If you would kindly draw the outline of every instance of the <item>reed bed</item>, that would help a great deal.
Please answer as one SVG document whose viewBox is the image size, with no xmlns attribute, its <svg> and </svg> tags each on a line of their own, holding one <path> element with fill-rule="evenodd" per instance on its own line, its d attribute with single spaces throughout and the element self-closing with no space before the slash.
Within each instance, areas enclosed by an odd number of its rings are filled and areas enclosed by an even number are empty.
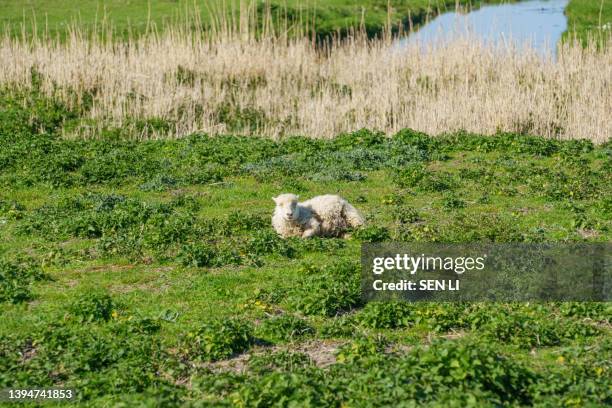
<svg viewBox="0 0 612 408">
<path fill-rule="evenodd" d="M 75 30 L 65 39 L 3 37 L 0 41 L 0 86 L 6 89 L 38 87 L 46 94 L 84 111 L 81 125 L 65 129 L 66 137 L 97 137 L 102 128 L 133 126 L 137 138 L 177 138 L 196 132 L 264 135 L 276 138 L 286 135 L 303 135 L 316 138 L 325 138 L 364 127 L 392 133 L 404 128 L 413 128 L 433 135 L 460 130 L 484 134 L 509 131 L 563 139 L 587 138 L 597 143 L 608 141 L 612 132 L 612 40 L 599 47 L 582 45 L 569 41 L 558 46 L 556 55 L 543 56 L 532 49 L 484 44 L 466 34 L 431 47 L 415 45 L 401 46 L 388 35 L 372 40 L 359 32 L 321 45 L 308 36 L 286 35 L 287 30 L 262 32 L 245 29 L 239 21 L 232 25 L 220 24 L 217 29 L 195 30 L 175 26 L 132 39 L 113 40 L 110 36 L 92 36 Z M 136 126 L 137 121 L 158 121 L 168 126 Z"/>
</svg>

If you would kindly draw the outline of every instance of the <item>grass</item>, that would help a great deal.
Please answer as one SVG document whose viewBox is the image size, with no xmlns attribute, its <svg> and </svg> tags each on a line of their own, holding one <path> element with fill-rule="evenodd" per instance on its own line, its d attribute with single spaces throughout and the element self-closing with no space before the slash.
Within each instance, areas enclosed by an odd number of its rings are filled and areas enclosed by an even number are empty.
<svg viewBox="0 0 612 408">
<path fill-rule="evenodd" d="M 561 139 L 588 138 L 598 143 L 606 142 L 612 132 L 612 123 L 607 119 L 612 90 L 602 78 L 609 78 L 612 45 L 583 47 L 570 41 L 559 48 L 557 58 L 543 58 L 533 50 L 498 49 L 468 36 L 462 36 L 438 48 L 427 49 L 414 45 L 396 52 L 385 38 L 371 40 L 362 32 L 344 41 L 335 41 L 322 49 L 306 37 L 292 38 L 272 33 L 256 39 L 254 27 L 244 32 L 233 26 L 195 36 L 192 32 L 176 29 L 126 42 L 91 39 L 77 30 L 66 42 L 47 39 L 25 40 L 4 37 L 0 42 L 0 83 L 15 89 L 41 89 L 46 96 L 58 98 L 73 109 L 85 111 L 78 119 L 67 121 L 63 129 L 65 137 L 78 138 L 96 137 L 109 128 L 129 129 L 129 137 L 147 139 L 180 137 L 199 131 L 214 134 L 229 133 L 275 137 L 293 135 L 325 138 L 364 127 L 381 130 L 390 135 L 408 127 L 434 135 L 462 130 L 482 134 L 494 134 L 499 131 L 538 135 Z"/>
<path fill-rule="evenodd" d="M 607 35 L 612 29 L 612 1 L 608 0 L 586 0 L 582 1 L 572 0 L 569 4 L 565 12 L 568 18 L 568 31 L 565 33 L 567 38 L 576 36 L 584 41 L 590 37 L 602 37 L 606 41 Z"/>
<path fill-rule="evenodd" d="M 360 295 L 360 249 L 362 242 L 610 242 L 612 235 L 612 154 L 608 121 L 610 91 L 600 79 L 609 77 L 609 49 L 564 44 L 556 62 L 482 47 L 466 39 L 433 54 L 411 49 L 400 56 L 389 52 L 387 38 L 369 41 L 365 35 L 320 49 L 309 40 L 270 33 L 257 37 L 252 22 L 197 35 L 176 27 L 161 34 L 134 38 L 143 28 L 135 23 L 133 42 L 86 39 L 76 30 L 63 40 L 3 37 L 0 50 L 0 388 L 74 387 L 77 406 L 249 406 L 611 406 L 610 303 L 364 303 Z M 273 195 L 291 191 L 305 198 L 328 193 L 341 194 L 363 212 L 368 224 L 346 239 L 280 239 L 270 226 Z M 152 20 L 161 23 L 161 14 L 182 7 L 183 3 L 152 2 Z M 17 15 L 21 6 L 4 1 L 4 15 Z M 349 13 L 326 16 L 329 21 L 355 18 Z M 93 17 L 94 6 L 83 11 L 84 25 Z M 129 13 L 114 22 L 125 32 Z"/>
<path fill-rule="evenodd" d="M 7 0 L 0 5 L 0 25 L 8 26 L 14 34 L 22 34 L 21 25 L 25 23 L 25 32 L 30 34 L 36 31 L 40 34 L 45 32 L 65 34 L 75 22 L 84 30 L 92 29 L 106 20 L 120 36 L 129 36 L 145 32 L 154 26 L 158 28 L 196 14 L 205 25 L 221 13 L 230 13 L 240 7 L 239 0 L 191 1 L 182 0 L 174 1 L 111 1 L 87 0 L 76 3 L 64 0 L 36 0 L 25 3 L 19 0 Z M 500 0 L 476 2 L 461 0 L 397 0 L 393 1 L 375 0 L 356 2 L 344 0 L 317 2 L 309 0 L 273 0 L 269 2 L 271 14 L 280 14 L 309 26 L 314 23 L 315 29 L 322 37 L 340 31 L 346 32 L 348 28 L 362 25 L 369 34 L 380 33 L 388 22 L 397 27 L 400 23 L 417 26 L 443 11 L 452 10 L 458 5 L 478 6 L 482 3 L 496 3 Z M 599 26 L 612 22 L 610 15 L 612 8 L 609 0 L 571 0 L 567 10 L 569 32 L 585 40 L 590 33 L 597 33 Z M 265 4 L 256 5 L 260 15 L 265 15 Z M 391 7 L 391 15 L 388 11 L 389 3 Z"/>
<path fill-rule="evenodd" d="M 611 89 L 601 79 L 611 75 L 608 62 L 611 46 L 590 42 L 589 46 L 568 40 L 559 47 L 557 59 L 542 59 L 536 52 L 494 49 L 473 38 L 462 37 L 440 48 L 428 50 L 415 46 L 395 52 L 389 49 L 389 36 L 369 40 L 366 26 L 346 40 L 333 40 L 324 47 L 302 36 L 297 37 L 269 29 L 269 19 L 256 19 L 253 11 L 243 8 L 231 17 L 218 19 L 216 27 L 194 36 L 196 24 L 169 25 L 163 33 L 140 36 L 138 29 L 126 34 L 129 41 L 118 40 L 110 35 L 89 39 L 87 24 L 77 25 L 63 41 L 34 35 L 18 38 L 6 33 L 0 42 L 0 83 L 11 88 L 42 89 L 47 96 L 59 98 L 71 108 L 86 111 L 79 119 L 66 122 L 62 133 L 71 138 L 95 137 L 113 128 L 127 129 L 130 136 L 145 139 L 181 137 L 193 133 L 262 135 L 273 137 L 292 135 L 327 137 L 365 127 L 391 134 L 407 127 L 434 135 L 462 130 L 482 134 L 494 134 L 500 131 L 538 135 L 561 139 L 589 138 L 598 143 L 605 142 L 612 132 L 608 114 Z M 179 3 L 154 2 L 155 7 L 180 7 Z M 293 20 L 282 17 L 288 28 Z"/>
<path fill-rule="evenodd" d="M 31 33 L 36 29 L 40 34 L 47 28 L 53 33 L 64 33 L 74 21 L 81 27 L 91 29 L 106 18 L 119 34 L 141 33 L 155 25 L 160 28 L 170 23 L 195 14 L 205 25 L 222 13 L 230 14 L 241 7 L 241 1 L 233 0 L 198 1 L 194 2 L 182 0 L 148 2 L 144 0 L 102 2 L 98 0 L 88 0 L 77 3 L 63 0 L 40 0 L 30 1 L 25 6 L 22 1 L 10 0 L 0 5 L 0 22 L 12 26 L 15 33 L 20 33 L 18 28 L 25 20 L 27 33 Z M 457 4 L 462 5 L 473 3 L 465 0 L 439 0 L 435 1 L 423 0 L 401 0 L 397 1 L 375 0 L 363 1 L 358 3 L 345 0 L 333 0 L 322 3 L 309 0 L 274 0 L 267 3 L 273 15 L 279 14 L 295 21 L 303 20 L 304 24 L 314 24 L 318 33 L 323 36 L 363 24 L 367 31 L 373 34 L 381 31 L 390 18 L 393 25 L 410 20 L 416 25 L 423 23 L 427 19 L 446 10 L 454 9 Z M 242 5 L 264 16 L 267 5 L 263 2 L 257 4 L 243 0 Z M 389 3 L 391 7 L 391 17 L 388 12 Z M 477 1 L 476 4 L 488 3 Z"/>
<path fill-rule="evenodd" d="M 115 405 L 174 406 L 286 406 L 291 403 L 315 406 L 450 405 L 609 405 L 610 401 L 610 305 L 602 303 L 482 304 L 362 304 L 359 295 L 359 253 L 362 240 L 534 242 L 609 242 L 612 235 L 610 145 L 501 133 L 493 137 L 457 132 L 436 138 L 406 129 L 389 138 L 378 132 L 363 130 L 327 140 L 298 137 L 278 139 L 195 134 L 179 140 L 129 141 L 124 128 L 99 140 L 66 140 L 61 137 L 64 124 L 84 114 L 35 91 L 17 97 L 0 97 L 0 315 L 0 387 L 75 387 L 79 406 Z M 324 193 L 339 193 L 364 212 L 369 226 L 349 239 L 280 240 L 271 229 L 272 195 L 289 191 L 308 197 Z"/>
</svg>

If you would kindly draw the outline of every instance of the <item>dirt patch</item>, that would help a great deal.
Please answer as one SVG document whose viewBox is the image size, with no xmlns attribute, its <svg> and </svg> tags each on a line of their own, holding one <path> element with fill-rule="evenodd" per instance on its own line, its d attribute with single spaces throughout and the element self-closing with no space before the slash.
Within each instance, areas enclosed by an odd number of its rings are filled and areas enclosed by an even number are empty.
<svg viewBox="0 0 612 408">
<path fill-rule="evenodd" d="M 319 367 L 326 367 L 336 362 L 336 354 L 339 348 L 347 342 L 343 341 L 331 341 L 312 341 L 300 344 L 296 347 L 291 349 L 290 351 L 301 352 L 309 356 L 315 365 Z"/>
<path fill-rule="evenodd" d="M 25 363 L 27 362 L 36 356 L 37 352 L 37 351 L 32 342 L 32 341 L 29 340 L 24 346 L 21 353 L 22 357 L 22 362 Z"/>
<path fill-rule="evenodd" d="M 414 347 L 415 346 L 410 345 L 400 344 L 394 344 L 390 345 L 385 348 L 385 353 L 388 354 L 400 355 L 405 354 L 411 351 Z"/>
<path fill-rule="evenodd" d="M 581 229 L 577 229 L 577 233 L 584 239 L 596 238 L 599 237 L 600 233 L 598 231 L 590 229 L 586 229 L 580 228 Z"/>
<path fill-rule="evenodd" d="M 247 371 L 248 361 L 251 356 L 252 355 L 264 353 L 261 351 L 257 352 L 253 351 L 255 352 L 241 354 L 230 359 L 209 363 L 204 364 L 203 367 L 208 368 L 216 372 L 228 372 L 243 373 Z"/>
<path fill-rule="evenodd" d="M 597 328 L 601 330 L 607 331 L 608 330 L 612 330 L 612 322 L 608 321 L 594 321 L 590 319 L 584 319 L 586 320 L 585 322 L 591 324 Z"/>
<path fill-rule="evenodd" d="M 130 270 L 136 267 L 133 265 L 129 264 L 131 265 L 105 265 L 93 266 L 84 270 L 84 272 L 89 272 L 110 271 L 117 271 Z"/>
<path fill-rule="evenodd" d="M 451 340 L 459 339 L 465 336 L 467 333 L 463 331 L 452 331 L 448 333 L 441 336 L 441 337 L 446 339 Z"/>
<path fill-rule="evenodd" d="M 262 346 L 254 348 L 251 352 L 238 355 L 229 359 L 215 362 L 202 364 L 201 367 L 209 369 L 216 372 L 228 372 L 243 373 L 248 370 L 248 361 L 252 356 L 259 355 L 269 352 L 273 353 L 283 351 L 306 354 L 316 366 L 323 368 L 336 363 L 336 354 L 339 348 L 346 343 L 346 341 L 328 340 L 313 340 L 302 343 L 268 347 Z"/>
<path fill-rule="evenodd" d="M 79 280 L 69 280 L 64 282 L 63 282 L 67 287 L 71 288 L 75 287 L 79 284 Z"/>
</svg>

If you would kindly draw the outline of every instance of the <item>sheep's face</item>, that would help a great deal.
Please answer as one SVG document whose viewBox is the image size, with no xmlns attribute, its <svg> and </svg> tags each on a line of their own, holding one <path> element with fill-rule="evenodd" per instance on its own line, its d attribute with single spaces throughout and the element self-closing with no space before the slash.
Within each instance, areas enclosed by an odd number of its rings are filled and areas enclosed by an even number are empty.
<svg viewBox="0 0 612 408">
<path fill-rule="evenodd" d="M 289 221 L 296 220 L 298 216 L 297 206 L 299 197 L 293 194 L 283 194 L 276 197 L 272 199 L 276 204 L 275 212 L 281 215 L 285 220 Z"/>
</svg>

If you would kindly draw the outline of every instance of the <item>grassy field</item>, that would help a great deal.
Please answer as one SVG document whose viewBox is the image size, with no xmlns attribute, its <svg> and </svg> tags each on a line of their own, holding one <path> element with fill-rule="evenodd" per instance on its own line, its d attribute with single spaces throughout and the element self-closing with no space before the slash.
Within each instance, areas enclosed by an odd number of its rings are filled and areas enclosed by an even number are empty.
<svg viewBox="0 0 612 408">
<path fill-rule="evenodd" d="M 568 18 L 568 30 L 565 35 L 572 37 L 576 36 L 579 38 L 585 39 L 591 36 L 599 36 L 603 35 L 603 39 L 607 39 L 607 35 L 612 29 L 612 0 L 586 0 L 582 1 L 572 0 L 569 4 L 565 12 Z"/>
<path fill-rule="evenodd" d="M 150 2 L 143 0 L 102 2 L 98 0 L 88 0 L 77 3 L 63 0 L 38 0 L 26 2 L 10 0 L 0 5 L 1 21 L 15 25 L 20 24 L 26 16 L 26 21 L 35 16 L 39 30 L 43 30 L 46 20 L 50 29 L 62 31 L 73 21 L 78 21 L 81 27 L 92 27 L 106 15 L 118 32 L 143 32 L 152 23 L 161 28 L 166 24 L 197 13 L 205 24 L 214 16 L 240 8 L 240 0 L 188 1 L 162 1 Z M 370 32 L 377 32 L 387 23 L 388 11 L 387 1 L 379 0 L 371 0 L 357 3 L 353 1 L 335 0 L 323 2 L 292 0 L 287 1 L 273 0 L 268 3 L 273 14 L 278 12 L 286 15 L 291 19 L 299 19 L 302 12 L 304 20 L 315 20 L 317 29 L 321 33 L 328 33 L 359 25 L 362 21 Z M 416 24 L 445 9 L 454 8 L 457 2 L 453 0 L 409 0 L 391 2 L 394 23 L 411 17 Z M 266 3 L 245 1 L 242 5 L 263 16 L 266 10 Z M 28 31 L 34 27 L 28 22 Z M 458 2 L 464 4 L 469 2 L 464 0 Z"/>
<path fill-rule="evenodd" d="M 609 406 L 611 380 L 610 305 L 605 303 L 443 304 L 361 303 L 359 280 L 360 243 L 393 240 L 413 242 L 609 242 L 612 235 L 612 156 L 609 143 L 597 146 L 588 141 L 562 141 L 508 134 L 486 137 L 462 133 L 434 138 L 406 129 L 389 138 L 367 129 L 326 140 L 293 137 L 278 141 L 249 137 L 193 135 L 179 140 L 125 141 L 125 129 L 108 130 L 99 140 L 73 141 L 61 139 L 62 126 L 82 114 L 36 91 L 19 95 L 3 92 L 0 96 L 0 387 L 75 387 L 79 404 L 85 406 L 278 406 L 495 406 Z M 367 226 L 348 239 L 281 240 L 270 227 L 272 196 L 289 191 L 308 197 L 323 193 L 339 193 L 357 206 L 367 217 Z"/>
<path fill-rule="evenodd" d="M 157 1 L 133 0 L 128 2 L 116 0 L 111 1 L 87 0 L 76 2 L 64 0 L 5 0 L 0 5 L 0 26 L 9 25 L 14 33 L 21 33 L 20 25 L 25 22 L 26 32 L 32 32 L 35 26 L 40 34 L 48 28 L 51 33 L 64 33 L 71 24 L 77 22 L 81 28 L 94 28 L 105 17 L 120 34 L 141 33 L 155 25 L 160 28 L 165 25 L 197 14 L 204 23 L 210 22 L 211 16 L 218 16 L 240 8 L 238 0 L 189 1 L 185 0 L 167 0 Z M 390 21 L 395 27 L 400 22 L 418 25 L 445 10 L 453 10 L 458 5 L 478 6 L 482 3 L 495 3 L 501 1 L 435 0 L 372 0 L 364 1 L 332 0 L 323 2 L 311 0 L 271 0 L 269 4 L 272 15 L 280 14 L 294 21 L 303 20 L 304 24 L 314 25 L 317 32 L 323 36 L 362 23 L 369 33 L 379 32 Z M 612 0 L 571 0 L 567 10 L 569 28 L 584 39 L 588 32 L 597 32 L 599 25 L 612 23 Z M 257 2 L 255 6 L 247 1 L 243 5 L 262 16 L 268 8 L 264 2 Z M 388 13 L 388 4 L 391 4 L 391 14 Z"/>
<path fill-rule="evenodd" d="M 588 407 L 612 405 L 612 304 L 587 302 L 485 303 L 439 303 L 363 302 L 359 266 L 362 244 L 371 242 L 610 243 L 612 236 L 612 129 L 609 121 L 612 42 L 602 47 L 563 44 L 556 59 L 485 47 L 465 37 L 438 51 L 410 49 L 394 54 L 385 39 L 370 40 L 364 35 L 322 49 L 308 39 L 272 35 L 255 38 L 252 23 L 244 30 L 230 19 L 231 27 L 197 36 L 174 27 L 158 36 L 133 37 L 144 30 L 143 2 L 104 2 L 119 32 L 133 26 L 131 41 L 107 42 L 79 35 L 95 20 L 97 2 L 80 2 L 82 28 L 63 41 L 17 39 L 9 33 L 0 42 L 0 388 L 74 388 L 77 406 L 299 407 L 489 407 L 493 406 Z M 289 191 L 306 199 L 319 194 L 341 194 L 364 214 L 367 226 L 351 232 L 350 238 L 281 239 L 271 227 L 272 197 Z M 336 0 L 317 12 L 317 19 L 335 28 L 355 18 L 354 5 Z M 80 12 L 67 1 L 31 2 L 40 18 L 48 9 L 51 28 Z M 151 2 L 151 20 L 159 24 L 187 2 Z M 23 2 L 0 2 L 0 17 L 12 23 L 21 19 Z M 380 1 L 366 20 L 373 28 L 386 19 L 386 2 Z M 399 16 L 427 1 L 393 2 Z M 569 17 L 595 13 L 571 3 Z"/>
</svg>

